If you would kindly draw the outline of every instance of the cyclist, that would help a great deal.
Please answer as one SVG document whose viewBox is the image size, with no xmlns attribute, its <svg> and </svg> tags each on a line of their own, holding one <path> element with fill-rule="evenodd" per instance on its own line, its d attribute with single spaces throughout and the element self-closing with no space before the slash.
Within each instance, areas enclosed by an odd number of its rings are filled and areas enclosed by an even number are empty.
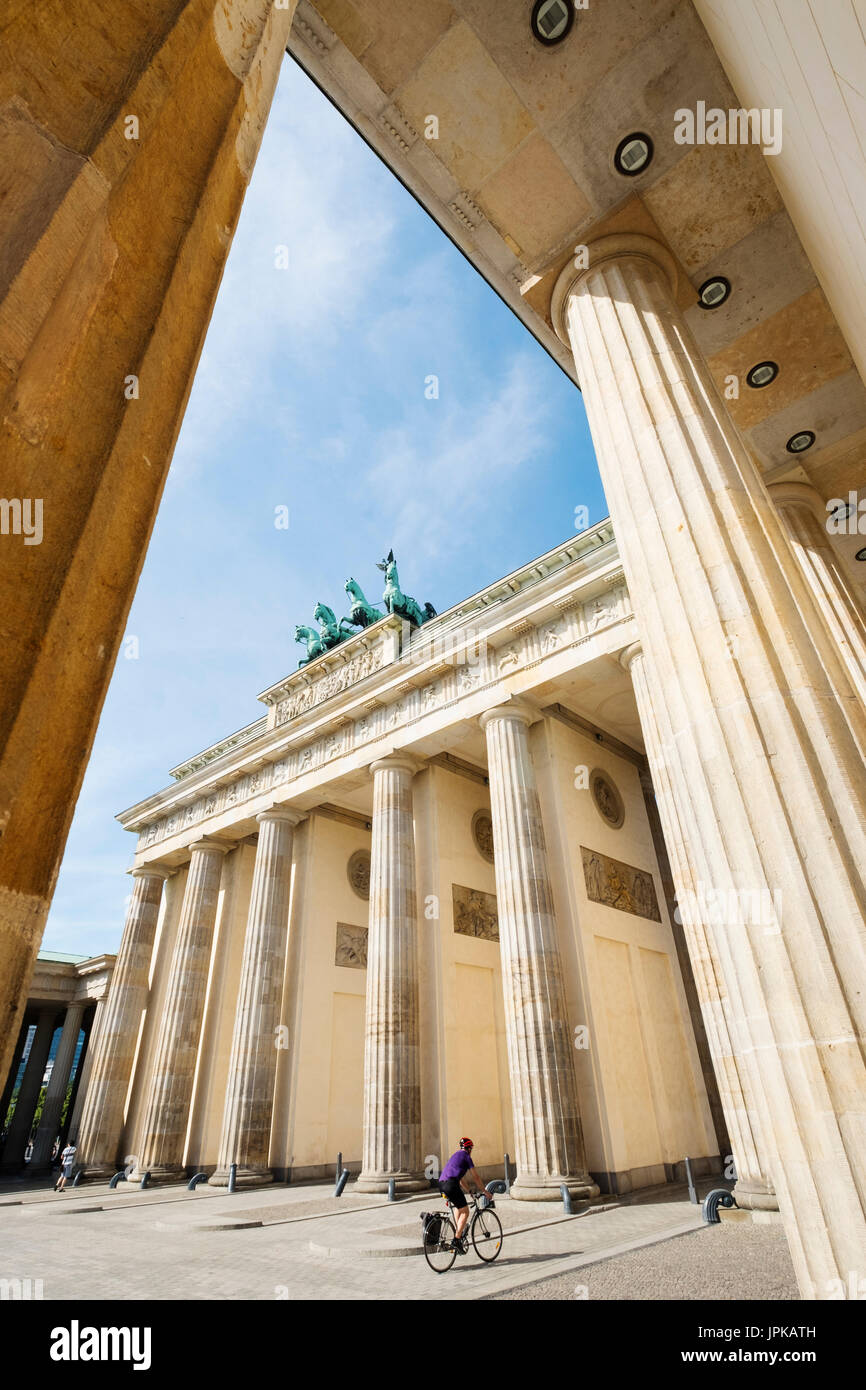
<svg viewBox="0 0 866 1390">
<path fill-rule="evenodd" d="M 468 1191 L 467 1178 L 471 1180 L 481 1193 L 487 1193 L 472 1162 L 471 1153 L 474 1142 L 466 1136 L 459 1140 L 459 1148 L 448 1160 L 441 1172 L 438 1184 L 440 1190 L 456 1210 L 456 1238 L 452 1245 L 461 1255 L 467 1252 L 462 1239 L 470 1216 L 464 1191 Z"/>
</svg>

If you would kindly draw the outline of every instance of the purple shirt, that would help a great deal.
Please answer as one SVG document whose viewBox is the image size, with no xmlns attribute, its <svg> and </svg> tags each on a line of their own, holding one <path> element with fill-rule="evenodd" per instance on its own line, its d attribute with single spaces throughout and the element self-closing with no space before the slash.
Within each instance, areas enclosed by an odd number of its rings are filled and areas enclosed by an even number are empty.
<svg viewBox="0 0 866 1390">
<path fill-rule="evenodd" d="M 450 1157 L 440 1175 L 441 1181 L 454 1178 L 462 1179 L 469 1169 L 474 1167 L 471 1157 L 468 1151 L 460 1149 Z"/>
</svg>

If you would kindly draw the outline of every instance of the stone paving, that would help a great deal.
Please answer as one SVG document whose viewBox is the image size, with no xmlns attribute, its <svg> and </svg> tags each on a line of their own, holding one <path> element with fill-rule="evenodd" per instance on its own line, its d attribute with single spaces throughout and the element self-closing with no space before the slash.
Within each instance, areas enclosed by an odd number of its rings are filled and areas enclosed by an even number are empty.
<svg viewBox="0 0 866 1390">
<path fill-rule="evenodd" d="M 699 1265 L 719 1231 L 702 1226 L 700 1211 L 679 1187 L 646 1194 L 645 1200 L 605 1204 L 566 1219 L 561 1207 L 496 1200 L 507 1236 L 496 1264 L 485 1267 L 471 1251 L 444 1276 L 435 1276 L 420 1253 L 420 1212 L 438 1203 L 436 1193 L 424 1193 L 394 1204 L 349 1190 L 337 1201 L 330 1185 L 266 1188 L 232 1194 L 203 1186 L 190 1195 L 183 1187 L 139 1189 L 93 1185 L 58 1194 L 23 1183 L 0 1189 L 0 1278 L 42 1279 L 45 1299 L 425 1299 L 479 1299 L 566 1275 L 615 1257 L 664 1241 L 658 1267 L 676 1277 L 684 1242 L 670 1237 L 688 1235 Z M 665 1296 L 633 1294 L 635 1274 L 628 1269 L 621 1293 L 606 1275 L 604 1297 Z M 547 1297 L 575 1297 L 559 1291 Z"/>
</svg>

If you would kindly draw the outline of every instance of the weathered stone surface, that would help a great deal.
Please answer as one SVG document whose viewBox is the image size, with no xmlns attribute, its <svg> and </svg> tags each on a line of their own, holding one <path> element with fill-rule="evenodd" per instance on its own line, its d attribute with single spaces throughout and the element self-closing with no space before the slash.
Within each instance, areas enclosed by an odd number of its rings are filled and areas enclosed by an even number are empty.
<svg viewBox="0 0 866 1390">
<path fill-rule="evenodd" d="M 409 757 L 392 756 L 373 763 L 374 795 L 366 1001 L 363 1164 L 358 1186 L 362 1191 L 385 1192 L 392 1177 L 398 1190 L 421 1188 L 421 1109 L 418 1024 L 418 963 L 415 853 L 412 801 L 412 780 L 417 763 Z"/>
<path fill-rule="evenodd" d="M 276 809 L 257 816 L 259 831 L 232 1045 L 218 1165 L 208 1182 L 216 1186 L 226 1186 L 231 1164 L 237 1164 L 236 1180 L 239 1186 L 271 1181 L 273 1176 L 268 1164 L 277 1058 L 277 1041 L 287 941 L 294 827 L 302 817 L 289 809 Z"/>
<path fill-rule="evenodd" d="M 73 809 L 181 419 L 291 25 L 294 0 L 281 9 L 265 0 L 160 0 L 112 9 L 110 23 L 99 0 L 69 5 L 47 0 L 38 6 L 16 5 L 0 32 L 0 435 L 6 497 L 40 500 L 44 511 L 41 543 L 25 546 L 22 537 L 4 535 L 0 587 L 4 634 L 0 657 L 0 1070 L 5 1075 Z M 137 396 L 126 395 L 128 378 L 137 378 Z"/>
<path fill-rule="evenodd" d="M 573 1061 L 572 1043 L 567 1016 L 547 857 L 535 778 L 526 733 L 531 718 L 520 705 L 505 705 L 485 712 L 480 719 L 486 733 L 493 826 L 501 959 L 515 1133 L 518 1177 L 511 1196 L 531 1200 L 559 1201 L 562 1182 L 580 1199 L 598 1195 L 599 1190 L 587 1174 Z"/>
<path fill-rule="evenodd" d="M 751 1080 L 761 1130 L 772 1142 L 770 1167 L 804 1298 L 829 1298 L 850 1270 L 866 1266 L 866 1156 L 862 1142 L 866 1113 L 866 1071 L 860 1041 L 866 1032 L 864 901 L 866 897 L 866 718 L 846 665 L 786 540 L 778 517 L 673 299 L 676 268 L 667 252 L 646 237 L 620 236 L 589 245 L 587 270 L 566 269 L 557 286 L 554 307 L 560 333 L 571 342 L 646 657 L 647 682 L 653 707 L 665 716 L 663 752 L 678 816 L 694 857 L 693 876 L 736 905 L 714 938 L 745 1054 L 755 1059 Z M 743 905 L 780 896 L 781 908 L 766 922 Z"/>
<path fill-rule="evenodd" d="M 158 921 L 163 884 L 170 872 L 155 865 L 133 871 L 133 888 L 120 949 L 98 1032 L 92 1041 L 93 1048 L 78 1136 L 78 1162 L 92 1178 L 109 1176 L 115 1172 L 124 1121 L 124 1109 L 132 1071 L 142 1013 L 147 1004 L 149 971 Z"/>
</svg>

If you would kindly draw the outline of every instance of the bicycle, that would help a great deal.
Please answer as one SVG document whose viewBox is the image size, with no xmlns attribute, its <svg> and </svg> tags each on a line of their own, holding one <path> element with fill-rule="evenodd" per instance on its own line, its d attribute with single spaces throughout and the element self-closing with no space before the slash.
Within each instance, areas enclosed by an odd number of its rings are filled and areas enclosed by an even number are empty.
<svg viewBox="0 0 866 1390">
<path fill-rule="evenodd" d="M 457 1251 L 454 1245 L 456 1238 L 456 1227 L 452 1214 L 452 1202 L 442 1193 L 447 1209 L 445 1213 L 422 1213 L 424 1254 L 428 1264 L 437 1274 L 445 1273 L 451 1268 L 457 1256 Z M 477 1255 L 484 1263 L 492 1263 L 500 1253 L 503 1237 L 501 1222 L 493 1209 L 493 1199 L 488 1195 L 484 1206 L 479 1206 L 479 1198 L 475 1193 L 466 1195 L 475 1209 L 462 1240 L 471 1241 Z"/>
</svg>

